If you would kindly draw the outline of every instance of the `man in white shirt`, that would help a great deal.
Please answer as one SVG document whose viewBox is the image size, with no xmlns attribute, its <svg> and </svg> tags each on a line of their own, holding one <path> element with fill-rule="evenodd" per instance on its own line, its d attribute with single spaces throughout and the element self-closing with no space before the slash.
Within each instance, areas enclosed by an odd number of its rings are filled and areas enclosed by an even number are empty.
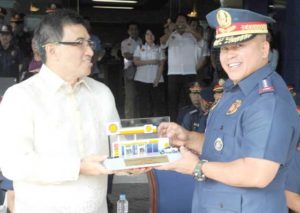
<svg viewBox="0 0 300 213">
<path fill-rule="evenodd" d="M 163 48 L 168 48 L 168 107 L 170 116 L 172 121 L 176 120 L 179 108 L 183 106 L 188 105 L 189 101 L 188 94 L 188 85 L 196 80 L 196 73 L 197 59 L 196 55 L 197 51 L 197 41 L 201 38 L 200 34 L 192 29 L 187 23 L 187 18 L 184 14 L 179 14 L 176 20 L 176 24 L 172 23 L 169 23 L 169 31 L 159 39 Z"/>
<path fill-rule="evenodd" d="M 136 69 L 136 67 L 133 62 L 133 55 L 135 50 L 137 46 L 142 45 L 142 41 L 139 37 L 139 33 L 138 24 L 133 22 L 128 24 L 128 30 L 129 38 L 126 39 L 122 41 L 121 45 L 121 49 L 122 55 L 124 59 L 124 76 L 125 98 L 125 107 L 124 105 L 125 111 L 125 118 L 130 118 L 137 117 L 138 115 L 135 97 L 136 95 L 136 91 L 135 87 L 134 80 Z"/>
<path fill-rule="evenodd" d="M 107 183 L 107 174 L 112 173 L 101 164 L 108 153 L 108 144 L 105 129 L 106 123 L 120 120 L 119 118 L 112 93 L 105 85 L 87 77 L 91 73 L 93 50 L 94 45 L 86 28 L 84 20 L 74 12 L 69 10 L 59 10 L 45 17 L 37 28 L 34 36 L 37 41 L 43 64 L 39 73 L 27 80 L 8 89 L 4 96 L 0 106 L 0 166 L 5 176 L 13 181 L 15 193 L 15 213 L 59 213 L 63 212 L 82 213 L 107 213 L 106 195 Z"/>
</svg>

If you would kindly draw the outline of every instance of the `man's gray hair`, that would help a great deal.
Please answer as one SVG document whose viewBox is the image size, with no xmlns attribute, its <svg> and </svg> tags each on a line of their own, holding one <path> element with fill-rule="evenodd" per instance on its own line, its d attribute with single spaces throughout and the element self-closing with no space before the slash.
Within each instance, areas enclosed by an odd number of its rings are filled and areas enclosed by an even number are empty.
<svg viewBox="0 0 300 213">
<path fill-rule="evenodd" d="M 43 62 L 44 63 L 46 62 L 46 58 L 45 45 L 52 42 L 56 42 L 61 41 L 64 35 L 63 34 L 63 30 L 64 26 L 69 25 L 78 25 L 76 24 L 82 25 L 86 28 L 86 23 L 83 18 L 74 11 L 73 10 L 65 9 L 58 9 L 58 10 L 45 16 L 39 24 L 34 33 L 34 39 L 37 44 L 40 55 Z"/>
</svg>

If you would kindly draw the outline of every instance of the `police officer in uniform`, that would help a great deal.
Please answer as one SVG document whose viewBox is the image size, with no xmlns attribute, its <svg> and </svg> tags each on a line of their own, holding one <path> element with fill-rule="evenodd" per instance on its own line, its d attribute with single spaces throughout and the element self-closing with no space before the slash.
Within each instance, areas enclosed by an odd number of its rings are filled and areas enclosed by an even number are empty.
<svg viewBox="0 0 300 213">
<path fill-rule="evenodd" d="M 220 100 L 223 94 L 224 88 L 223 86 L 225 82 L 224 79 L 221 78 L 214 86 L 213 88 L 214 98 L 216 103 Z"/>
<path fill-rule="evenodd" d="M 225 83 L 223 96 L 216 106 L 210 110 L 206 129 L 204 134 L 188 131 L 174 123 L 161 123 L 158 129 L 159 135 L 169 137 L 173 145 L 181 146 L 180 150 L 182 155 L 181 159 L 173 163 L 159 167 L 158 169 L 174 170 L 181 173 L 193 175 L 197 181 L 193 196 L 192 213 L 227 213 L 231 212 L 240 213 L 287 213 L 286 203 L 284 190 L 287 171 L 287 166 L 291 159 L 293 150 L 299 137 L 299 122 L 294 101 L 283 80 L 268 64 L 269 44 L 267 40 L 267 23 L 272 23 L 273 19 L 251 11 L 242 9 L 220 8 L 208 14 L 207 19 L 210 26 L 216 29 L 216 39 L 214 43 L 214 47 L 220 47 L 220 61 L 229 78 Z M 198 152 L 198 156 L 193 153 Z"/>
<path fill-rule="evenodd" d="M 200 97 L 200 105 L 199 107 L 188 112 L 184 117 L 182 122 L 182 126 L 186 129 L 192 131 L 201 132 L 199 133 L 204 133 L 206 127 L 206 123 L 210 107 L 214 101 L 213 93 L 211 89 L 212 88 L 203 88 L 197 93 Z"/>
<path fill-rule="evenodd" d="M 3 25 L 0 30 L 0 41 L 1 45 L 0 46 L 0 77 L 13 77 L 19 80 L 19 72 L 21 68 L 21 63 L 22 59 L 20 50 L 12 41 L 12 34 L 11 27 L 7 25 Z"/>
<path fill-rule="evenodd" d="M 191 103 L 190 105 L 185 106 L 180 109 L 177 117 L 177 121 L 175 121 L 179 124 L 182 124 L 184 118 L 186 114 L 195 110 L 196 110 L 197 112 L 200 107 L 200 102 L 201 98 L 200 95 L 201 87 L 199 83 L 197 82 L 191 82 L 189 86 L 189 96 Z"/>
<path fill-rule="evenodd" d="M 300 137 L 296 147 L 292 162 L 288 169 L 288 172 L 286 184 L 286 191 L 285 191 L 287 203 L 288 207 L 290 208 L 292 212 L 300 212 Z M 293 85 L 288 85 L 288 88 L 294 98 L 295 98 L 296 94 L 295 90 Z M 300 117 L 300 107 L 298 104 L 297 109 L 298 114 Z"/>
</svg>

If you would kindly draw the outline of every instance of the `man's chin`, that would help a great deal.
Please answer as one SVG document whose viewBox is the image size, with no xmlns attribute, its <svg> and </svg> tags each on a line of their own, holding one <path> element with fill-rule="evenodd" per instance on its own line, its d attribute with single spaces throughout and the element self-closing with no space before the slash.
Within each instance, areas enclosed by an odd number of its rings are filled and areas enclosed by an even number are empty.
<svg viewBox="0 0 300 213">
<path fill-rule="evenodd" d="M 86 69 L 83 73 L 83 77 L 89 76 L 91 73 L 91 69 Z"/>
</svg>

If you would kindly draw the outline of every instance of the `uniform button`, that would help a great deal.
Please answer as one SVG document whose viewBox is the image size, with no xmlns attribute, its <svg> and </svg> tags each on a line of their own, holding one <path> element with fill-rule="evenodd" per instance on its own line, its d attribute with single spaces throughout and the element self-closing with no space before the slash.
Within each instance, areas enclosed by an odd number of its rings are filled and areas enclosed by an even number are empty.
<svg viewBox="0 0 300 213">
<path fill-rule="evenodd" d="M 223 130 L 223 124 L 220 128 L 220 130 Z"/>
<path fill-rule="evenodd" d="M 223 208 L 224 207 L 222 202 L 221 204 L 220 202 L 220 208 Z"/>
</svg>

